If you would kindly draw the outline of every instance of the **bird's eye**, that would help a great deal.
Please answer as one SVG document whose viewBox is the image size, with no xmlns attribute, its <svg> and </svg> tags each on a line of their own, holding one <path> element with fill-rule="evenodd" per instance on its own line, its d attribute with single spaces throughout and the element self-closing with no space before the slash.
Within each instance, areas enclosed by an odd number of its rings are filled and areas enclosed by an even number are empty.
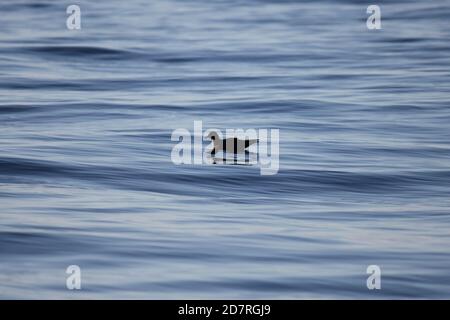
<svg viewBox="0 0 450 320">
<path fill-rule="evenodd" d="M 215 137 L 213 136 L 212 135 L 211 140 L 215 140 Z"/>
</svg>

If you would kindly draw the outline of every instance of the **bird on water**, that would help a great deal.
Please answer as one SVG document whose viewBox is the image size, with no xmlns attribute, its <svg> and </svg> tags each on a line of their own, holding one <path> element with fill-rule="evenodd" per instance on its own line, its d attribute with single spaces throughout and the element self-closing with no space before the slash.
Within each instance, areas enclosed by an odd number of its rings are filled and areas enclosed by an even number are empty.
<svg viewBox="0 0 450 320">
<path fill-rule="evenodd" d="M 220 139 L 219 135 L 215 131 L 211 131 L 207 137 L 212 141 L 214 146 L 212 150 L 211 149 L 211 154 L 214 155 L 218 152 L 221 151 L 225 153 L 235 153 L 233 154 L 248 152 L 247 148 L 253 144 L 258 142 L 258 139 L 247 139 L 241 140 L 243 139 L 234 138 Z"/>
</svg>

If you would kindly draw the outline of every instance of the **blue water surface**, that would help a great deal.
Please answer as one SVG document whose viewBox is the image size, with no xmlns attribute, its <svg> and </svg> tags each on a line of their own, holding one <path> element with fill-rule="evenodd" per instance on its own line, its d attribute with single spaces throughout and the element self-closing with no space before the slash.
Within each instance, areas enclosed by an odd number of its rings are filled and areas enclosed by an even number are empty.
<svg viewBox="0 0 450 320">
<path fill-rule="evenodd" d="M 450 298 L 450 50 L 450 1 L 378 1 L 382 15 L 382 30 L 367 30 L 367 1 L 177 0 L 77 1 L 82 13 L 82 30 L 66 29 L 68 1 L 19 0 L 0 3 L 0 298 L 63 298 L 214 299 L 243 298 L 260 299 L 361 298 Z M 179 127 L 193 131 L 194 121 L 203 121 L 204 128 L 271 128 L 280 130 L 279 174 L 263 176 L 258 165 L 173 165 L 171 132 Z M 82 272 L 82 291 L 66 290 L 67 266 L 78 265 Z M 367 290 L 366 267 L 378 264 L 382 273 L 382 290 Z"/>
</svg>

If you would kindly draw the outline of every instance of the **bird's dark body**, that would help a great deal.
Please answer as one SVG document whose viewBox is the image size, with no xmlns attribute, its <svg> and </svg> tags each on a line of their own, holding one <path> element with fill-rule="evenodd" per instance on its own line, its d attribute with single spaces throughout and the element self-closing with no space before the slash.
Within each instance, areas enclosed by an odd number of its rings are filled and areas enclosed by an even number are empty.
<svg viewBox="0 0 450 320">
<path fill-rule="evenodd" d="M 232 153 L 236 154 L 245 152 L 249 152 L 246 150 L 244 150 L 254 143 L 258 141 L 259 140 L 254 139 L 250 140 L 251 139 L 241 140 L 237 138 L 227 138 L 229 139 L 224 139 L 219 142 L 219 145 L 215 145 L 212 151 L 211 152 L 212 155 L 216 155 L 214 154 L 219 151 L 223 151 L 225 153 Z"/>
</svg>

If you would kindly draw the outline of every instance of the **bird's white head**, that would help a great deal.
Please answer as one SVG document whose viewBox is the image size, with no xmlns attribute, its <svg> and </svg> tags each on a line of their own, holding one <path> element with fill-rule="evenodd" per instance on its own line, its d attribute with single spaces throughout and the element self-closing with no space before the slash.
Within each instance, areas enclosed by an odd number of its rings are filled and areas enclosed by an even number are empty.
<svg viewBox="0 0 450 320">
<path fill-rule="evenodd" d="M 207 138 L 211 140 L 216 143 L 219 139 L 219 136 L 217 132 L 215 131 L 210 131 L 208 135 L 207 134 Z"/>
</svg>

